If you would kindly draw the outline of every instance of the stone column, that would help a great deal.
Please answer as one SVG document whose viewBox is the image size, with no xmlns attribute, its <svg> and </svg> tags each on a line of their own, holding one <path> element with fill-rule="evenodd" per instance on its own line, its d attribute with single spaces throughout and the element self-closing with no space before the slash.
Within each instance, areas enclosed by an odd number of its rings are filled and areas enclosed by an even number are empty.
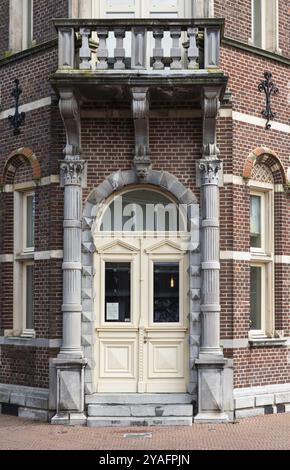
<svg viewBox="0 0 290 470">
<path fill-rule="evenodd" d="M 81 220 L 82 188 L 85 171 L 85 164 L 80 157 L 80 122 L 79 103 L 71 90 L 61 90 L 60 95 L 60 109 L 66 132 L 67 142 L 64 152 L 65 158 L 61 163 L 61 184 L 64 189 L 64 220 L 63 224 L 64 230 L 63 253 L 63 303 L 62 307 L 63 317 L 63 330 L 62 345 L 59 355 L 54 361 L 57 374 L 57 389 L 56 398 L 57 413 L 51 421 L 55 424 L 83 424 L 86 420 L 84 413 L 84 368 L 86 364 L 83 354 L 81 343 L 81 273 L 82 269 L 81 260 Z"/>
<path fill-rule="evenodd" d="M 226 362 L 220 344 L 220 233 L 219 226 L 220 222 L 219 205 L 219 171 L 221 166 L 219 158 L 219 152 L 216 142 L 216 121 L 219 105 L 220 88 L 205 87 L 203 95 L 202 105 L 203 115 L 203 154 L 198 166 L 201 191 L 201 212 L 202 216 L 201 227 L 202 292 L 201 299 L 201 340 L 199 357 L 196 361 L 198 372 L 198 414 L 194 422 L 228 421 L 228 417 L 224 410 L 223 387 L 223 372 Z"/>
</svg>

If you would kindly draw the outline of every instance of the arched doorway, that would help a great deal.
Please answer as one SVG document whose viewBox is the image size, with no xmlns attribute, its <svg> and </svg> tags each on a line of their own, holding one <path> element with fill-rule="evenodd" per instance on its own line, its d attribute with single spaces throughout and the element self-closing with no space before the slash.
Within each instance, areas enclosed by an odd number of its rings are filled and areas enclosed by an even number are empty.
<svg viewBox="0 0 290 470">
<path fill-rule="evenodd" d="M 93 228 L 93 235 L 96 251 L 94 257 L 95 275 L 94 279 L 95 297 L 95 323 L 96 345 L 95 350 L 96 372 L 96 392 L 182 393 L 187 391 L 189 366 L 189 319 L 189 255 L 187 244 L 187 219 L 175 200 L 165 193 L 151 187 L 140 187 L 127 189 L 111 197 L 99 212 Z"/>
</svg>

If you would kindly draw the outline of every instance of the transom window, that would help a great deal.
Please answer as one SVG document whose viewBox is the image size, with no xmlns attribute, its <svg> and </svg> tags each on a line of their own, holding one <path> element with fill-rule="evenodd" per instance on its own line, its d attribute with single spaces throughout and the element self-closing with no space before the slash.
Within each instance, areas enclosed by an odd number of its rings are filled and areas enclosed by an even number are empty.
<svg viewBox="0 0 290 470">
<path fill-rule="evenodd" d="M 104 213 L 100 227 L 100 232 L 159 232 L 186 231 L 186 214 L 184 214 L 183 209 L 165 195 L 153 190 L 143 189 L 128 191 L 126 193 L 116 196 L 106 209 Z"/>
</svg>

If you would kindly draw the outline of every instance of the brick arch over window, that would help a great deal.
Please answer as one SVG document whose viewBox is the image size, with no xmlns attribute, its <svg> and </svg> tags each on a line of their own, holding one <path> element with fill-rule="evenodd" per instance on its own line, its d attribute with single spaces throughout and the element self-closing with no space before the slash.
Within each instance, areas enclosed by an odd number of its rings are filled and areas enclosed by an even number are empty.
<svg viewBox="0 0 290 470">
<path fill-rule="evenodd" d="M 15 175 L 18 168 L 23 165 L 28 163 L 31 167 L 33 179 L 38 181 L 41 177 L 41 169 L 40 164 L 38 160 L 33 151 L 29 148 L 21 148 L 11 153 L 5 164 L 3 172 L 1 176 L 0 185 L 9 184 L 13 184 Z"/>
<path fill-rule="evenodd" d="M 243 177 L 246 179 L 251 179 L 252 175 L 255 165 L 260 164 L 266 165 L 270 169 L 272 173 L 275 184 L 281 184 L 286 187 L 287 183 L 287 180 L 285 172 L 282 164 L 276 153 L 272 150 L 266 147 L 259 147 L 249 154 L 246 160 L 243 172 Z"/>
</svg>

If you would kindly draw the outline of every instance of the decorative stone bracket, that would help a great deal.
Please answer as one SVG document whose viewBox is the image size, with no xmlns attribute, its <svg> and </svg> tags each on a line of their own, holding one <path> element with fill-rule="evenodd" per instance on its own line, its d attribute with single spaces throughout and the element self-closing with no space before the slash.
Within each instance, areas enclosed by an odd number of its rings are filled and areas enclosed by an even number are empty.
<svg viewBox="0 0 290 470">
<path fill-rule="evenodd" d="M 80 106 L 80 103 L 73 90 L 69 89 L 61 89 L 60 94 L 59 108 L 63 120 L 66 134 L 66 145 L 64 150 L 65 160 L 76 160 L 80 159 L 81 149 L 81 145 L 80 141 L 81 137 Z"/>
<path fill-rule="evenodd" d="M 148 88 L 135 87 L 131 89 L 132 99 L 132 109 L 135 131 L 135 146 L 133 166 L 136 172 L 138 179 L 142 181 L 146 180 L 148 172 L 151 167 L 149 140 L 149 109 Z"/>
</svg>

